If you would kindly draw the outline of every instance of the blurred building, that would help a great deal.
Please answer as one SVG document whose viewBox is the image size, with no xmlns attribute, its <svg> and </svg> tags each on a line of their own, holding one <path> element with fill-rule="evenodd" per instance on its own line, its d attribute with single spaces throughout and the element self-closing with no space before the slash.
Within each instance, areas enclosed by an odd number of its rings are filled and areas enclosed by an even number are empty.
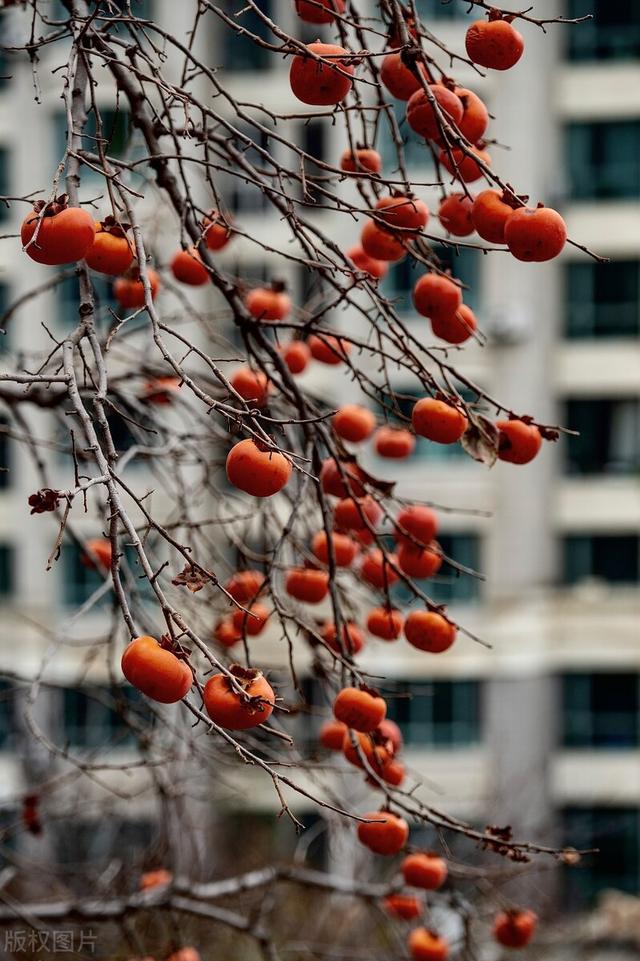
<svg viewBox="0 0 640 961">
<path fill-rule="evenodd" d="M 640 487 L 640 6 L 589 0 L 538 0 L 535 16 L 579 16 L 594 11 L 595 19 L 576 26 L 522 27 L 527 52 L 509 76 L 495 75 L 477 85 L 495 118 L 490 127 L 495 167 L 507 182 L 564 213 L 572 237 L 612 261 L 602 264 L 570 245 L 558 260 L 546 265 L 520 264 L 506 255 L 442 247 L 442 257 L 471 289 L 467 297 L 489 342 L 451 356 L 462 372 L 516 412 L 580 431 L 580 437 L 564 437 L 524 469 L 501 463 L 489 471 L 459 450 L 419 441 L 414 456 L 400 465 L 366 455 L 366 465 L 379 476 L 399 479 L 398 493 L 443 506 L 441 546 L 458 563 L 483 573 L 484 580 L 446 568 L 425 590 L 436 600 L 449 603 L 453 618 L 493 645 L 489 651 L 462 635 L 447 654 L 429 658 L 404 645 L 371 645 L 362 664 L 390 678 L 385 690 L 406 737 L 408 766 L 425 776 L 434 804 L 480 824 L 511 823 L 518 835 L 603 851 L 563 877 L 565 904 L 583 908 L 605 886 L 636 893 L 640 885 Z M 41 649 L 33 622 L 59 617 L 88 595 L 90 575 L 70 549 L 51 574 L 39 576 L 51 546 L 45 527 L 25 521 L 24 495 L 40 486 L 25 451 L 0 434 L 0 461 L 11 469 L 0 475 L 0 587 L 3 624 L 11 626 L 0 648 L 1 664 L 32 670 Z M 31 95 L 29 67 L 5 61 L 0 93 L 0 193 L 16 196 L 48 184 L 59 157 L 64 118 L 59 100 L 44 102 L 36 152 L 14 134 Z M 262 48 L 214 30 L 210 58 L 227 69 L 239 100 L 291 112 L 286 63 Z M 307 273 L 240 240 L 225 255 L 227 265 L 249 280 L 285 276 L 298 304 L 314 293 Z M 287 243 L 287 227 L 273 214 L 257 189 L 235 176 L 223 185 L 226 201 L 248 234 L 266 232 L 274 249 Z M 115 717 L 77 689 L 60 690 L 57 715 L 71 745 L 99 741 Z M 346 145 L 339 123 L 289 120 L 286 127 L 313 156 L 335 162 Z M 467 5 L 424 0 L 416 4 L 437 35 L 461 53 Z M 412 311 L 409 293 L 418 274 L 406 261 L 391 271 L 383 290 L 396 300 L 409 330 L 429 344 L 429 325 Z M 3 241 L 0 308 L 28 289 L 34 277 L 14 244 Z M 12 748 L 10 709 L 0 702 L 2 794 L 11 798 L 21 777 Z M 403 125 L 412 180 L 427 183 L 434 179 L 427 152 Z M 345 249 L 357 241 L 358 227 L 347 218 L 309 210 Z M 251 774 L 253 811 L 235 815 L 243 824 L 276 809 L 270 786 Z M 295 29 L 289 3 L 263 0 L 261 6 L 286 28 Z M 21 207 L 0 208 L 3 232 L 16 234 Z M 335 403 L 358 399 L 350 382 L 336 379 Z M 15 325 L 4 349 L 19 351 L 27 335 Z M 113 113 L 113 128 L 126 150 L 126 116 Z M 49 310 L 63 322 L 64 295 L 50 295 Z M 416 190 L 437 210 L 438 190 L 427 186 Z M 175 20 L 169 0 L 145 3 Z M 410 409 L 415 384 L 397 381 Z M 284 148 L 265 134 L 263 145 L 277 157 Z M 463 69 L 456 76 L 474 88 L 474 74 Z M 259 32 L 262 25 L 246 12 L 243 23 Z M 311 372 L 307 381 L 311 388 L 322 374 Z M 15 660 L 17 638 L 26 656 Z M 428 230 L 440 231 L 434 215 Z M 538 881 L 541 902 L 547 885 Z M 273 660 L 281 656 L 273 638 Z"/>
</svg>

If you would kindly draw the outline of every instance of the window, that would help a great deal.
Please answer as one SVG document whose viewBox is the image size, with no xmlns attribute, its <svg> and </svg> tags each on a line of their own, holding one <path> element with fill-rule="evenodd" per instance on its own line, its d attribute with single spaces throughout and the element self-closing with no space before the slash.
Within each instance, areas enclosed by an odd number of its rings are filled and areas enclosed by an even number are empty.
<svg viewBox="0 0 640 961">
<path fill-rule="evenodd" d="M 605 673 L 601 674 L 568 674 L 562 678 L 563 728 L 563 745 L 573 748 L 605 748 L 609 749 L 637 747 L 640 743 L 640 675 L 633 673 Z"/>
<path fill-rule="evenodd" d="M 244 170 L 238 169 L 239 176 L 230 176 L 228 196 L 230 208 L 233 213 L 257 213 L 269 208 L 269 199 L 259 185 L 251 180 L 243 179 Z M 272 168 L 267 157 L 260 153 L 258 149 L 248 147 L 243 137 L 236 137 L 233 141 L 235 147 L 252 166 L 256 168 L 256 177 L 260 177 L 260 173 L 264 171 L 264 180 L 268 183 L 272 183 L 268 173 Z M 240 131 L 261 149 L 269 153 L 272 149 L 268 135 L 263 130 L 238 124 Z M 246 175 L 252 177 L 250 170 Z"/>
<path fill-rule="evenodd" d="M 428 26 L 428 19 L 449 20 L 464 18 L 468 10 L 468 4 L 465 9 L 464 0 L 416 0 L 416 8 L 419 18 L 424 19 Z"/>
<path fill-rule="evenodd" d="M 220 844 L 216 851 L 216 865 L 221 874 L 259 869 L 274 861 L 285 862 L 292 861 L 295 855 L 296 862 L 320 870 L 326 868 L 327 854 L 327 841 L 326 822 L 314 811 L 297 811 L 296 814 L 305 826 L 305 830 L 299 838 L 289 828 L 285 821 L 274 814 L 251 811 L 229 811 L 224 818 L 224 829 Z M 246 843 L 247 837 L 251 837 L 251 844 Z"/>
<path fill-rule="evenodd" d="M 231 28 L 220 19 L 214 20 L 215 31 L 220 44 L 218 54 L 225 69 L 232 71 L 266 71 L 275 63 L 272 52 L 256 43 L 250 38 Z M 264 40 L 271 42 L 275 39 L 272 33 L 257 12 L 251 9 L 241 0 L 228 0 L 222 6 L 227 15 L 248 31 Z M 256 5 L 266 17 L 272 18 L 272 0 L 257 0 Z"/>
<path fill-rule="evenodd" d="M 108 156 L 119 158 L 123 157 L 129 145 L 131 130 L 130 118 L 127 110 L 98 106 L 102 127 L 102 135 L 104 152 Z M 67 118 L 65 113 L 57 112 L 53 117 L 56 155 L 56 160 L 60 159 L 64 154 L 67 142 Z M 83 133 L 83 149 L 94 154 L 98 153 L 96 121 L 95 113 L 92 108 L 88 109 L 87 118 Z M 96 175 L 92 168 L 83 168 L 83 177 Z"/>
<path fill-rule="evenodd" d="M 0 750 L 5 750 L 11 746 L 15 733 L 15 725 L 13 717 L 14 712 L 13 707 L 16 690 L 8 681 L 0 680 Z"/>
<path fill-rule="evenodd" d="M 570 28 L 566 33 L 569 59 L 576 61 L 636 59 L 640 57 L 640 11 L 636 0 L 569 0 L 567 17 L 575 18 L 591 14 L 593 19 Z"/>
<path fill-rule="evenodd" d="M 8 285 L 0 280 L 0 355 L 7 353 L 9 351 L 11 343 L 11 324 L 16 321 L 12 321 L 8 326 L 5 326 L 4 317 L 10 305 L 10 294 Z"/>
<path fill-rule="evenodd" d="M 400 725 L 407 746 L 452 747 L 471 746 L 481 741 L 480 684 L 473 680 L 439 681 L 397 681 L 393 682 L 385 681 L 383 691 L 388 707 L 387 716 L 394 720 Z"/>
<path fill-rule="evenodd" d="M 62 570 L 61 576 L 63 580 L 63 593 L 64 603 L 71 606 L 78 606 L 86 602 L 96 590 L 103 585 L 108 576 L 107 572 L 87 565 L 83 561 L 83 552 L 75 542 L 63 545 L 59 562 Z M 101 598 L 102 603 L 111 598 L 111 590 L 109 586 Z"/>
<path fill-rule="evenodd" d="M 432 247 L 442 269 L 451 271 L 453 276 L 468 287 L 464 292 L 464 302 L 474 310 L 477 306 L 477 301 L 480 282 L 480 253 L 476 250 L 461 248 L 457 250 L 452 247 L 435 243 Z M 385 296 L 396 301 L 397 310 L 402 313 L 415 312 L 413 307 L 411 293 L 417 281 L 425 271 L 421 264 L 416 265 L 412 258 L 408 257 L 398 263 L 393 264 L 382 284 L 382 291 Z"/>
<path fill-rule="evenodd" d="M 640 469 L 640 401 L 636 399 L 581 399 L 567 401 L 564 422 L 568 427 L 579 432 L 579 436 L 567 436 L 565 447 L 567 473 L 574 475 L 610 474 L 627 475 Z"/>
<path fill-rule="evenodd" d="M 96 321 L 98 326 L 106 331 L 116 322 L 110 311 L 119 311 L 118 305 L 113 296 L 113 278 L 92 273 L 91 278 L 94 300 Z M 68 277 L 58 285 L 56 293 L 57 309 L 57 318 L 59 326 L 68 329 L 75 327 L 79 319 L 78 313 L 80 304 L 79 285 L 77 277 Z"/>
<path fill-rule="evenodd" d="M 598 578 L 612 583 L 625 584 L 637 583 L 639 579 L 639 570 L 640 538 L 636 535 L 572 535 L 564 538 L 563 577 L 565 584 L 575 584 L 587 578 Z"/>
<path fill-rule="evenodd" d="M 146 821 L 124 821 L 112 816 L 96 820 L 80 820 L 77 816 L 67 819 L 56 827 L 56 859 L 60 864 L 89 862 L 95 871 L 97 865 L 102 865 L 114 859 L 121 860 L 122 852 L 127 852 L 127 863 L 131 864 L 142 857 L 151 844 L 153 837 L 152 825 Z"/>
<path fill-rule="evenodd" d="M 7 196 L 11 195 L 10 182 L 10 154 L 8 148 L 2 146 L 0 149 L 0 195 Z M 4 222 L 9 219 L 10 214 L 10 210 L 5 203 L 0 203 L 0 222 Z"/>
<path fill-rule="evenodd" d="M 0 544 L 0 599 L 6 599 L 13 593 L 14 587 L 14 568 L 15 560 L 13 547 L 6 544 Z"/>
<path fill-rule="evenodd" d="M 133 688 L 114 689 L 107 686 L 92 685 L 79 688 L 66 688 L 62 691 L 63 703 L 63 738 L 73 747 L 87 748 L 128 746 L 137 744 L 135 733 L 148 725 L 151 717 L 139 692 Z"/>
<path fill-rule="evenodd" d="M 326 177 L 326 171 L 315 163 L 314 160 L 324 161 L 327 154 L 327 124 L 321 120 L 313 120 L 299 126 L 298 131 L 297 144 L 311 159 L 304 159 L 305 176 L 309 178 L 306 184 L 307 194 L 306 200 L 316 196 L 312 186 L 314 177 Z M 294 155 L 291 161 L 294 170 L 299 168 L 301 161 L 298 155 Z M 303 197 L 303 186 L 298 184 L 298 196 Z M 322 198 L 318 194 L 317 198 L 320 203 Z"/>
<path fill-rule="evenodd" d="M 640 332 L 640 260 L 623 261 L 605 263 L 571 263 L 566 266 L 566 336 L 570 339 L 620 337 L 637 337 Z"/>
<path fill-rule="evenodd" d="M 12 479 L 11 474 L 11 464 L 10 460 L 11 442 L 7 432 L 9 427 L 8 422 L 5 418 L 0 418 L 0 490 L 5 489 L 10 485 Z"/>
<path fill-rule="evenodd" d="M 482 581 L 468 574 L 460 572 L 445 560 L 440 570 L 434 578 L 416 581 L 417 586 L 436 603 L 472 602 L 479 598 Z M 480 564 L 480 539 L 476 533 L 464 533 L 447 534 L 438 534 L 437 539 L 445 555 L 460 565 L 478 571 Z M 393 585 L 391 591 L 394 601 L 400 605 L 408 604 L 412 600 L 414 595 L 402 581 Z"/>
<path fill-rule="evenodd" d="M 637 198 L 640 194 L 640 121 L 636 120 L 581 122 L 569 124 L 566 130 L 567 164 L 569 175 L 569 193 L 572 198 L 580 200 Z"/>
<path fill-rule="evenodd" d="M 597 848 L 599 853 L 585 857 L 579 866 L 565 869 L 565 900 L 568 908 L 575 909 L 587 907 L 594 901 L 598 893 L 607 887 L 636 894 L 640 883 L 640 812 L 639 808 L 619 807 L 575 807 L 566 807 L 562 813 L 564 843 L 575 848 Z"/>
</svg>

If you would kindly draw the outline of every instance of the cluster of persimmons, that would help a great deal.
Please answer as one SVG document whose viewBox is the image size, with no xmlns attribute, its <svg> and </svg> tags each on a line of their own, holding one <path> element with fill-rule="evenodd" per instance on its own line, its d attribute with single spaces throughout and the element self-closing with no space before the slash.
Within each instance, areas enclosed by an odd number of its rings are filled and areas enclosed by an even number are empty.
<svg viewBox="0 0 640 961">
<path fill-rule="evenodd" d="M 366 614 L 366 632 L 387 643 L 403 638 L 416 649 L 433 655 L 447 651 L 454 643 L 458 629 L 443 608 L 432 605 L 405 613 L 391 605 L 389 590 L 399 580 L 434 578 L 443 563 L 436 512 L 418 503 L 392 510 L 382 490 L 358 464 L 358 446 L 370 441 L 379 457 L 399 460 L 411 456 L 418 436 L 443 446 L 460 442 L 470 427 L 469 413 L 460 398 L 436 390 L 414 403 L 410 428 L 390 426 L 361 404 L 345 404 L 329 421 L 341 457 L 325 457 L 317 481 L 333 520 L 310 537 L 312 559 L 284 571 L 283 588 L 290 598 L 304 605 L 319 605 L 330 593 L 331 570 L 350 569 L 379 597 Z M 406 124 L 429 144 L 458 188 L 443 198 L 436 216 L 452 238 L 472 237 L 503 246 L 519 261 L 546 262 L 560 253 L 568 236 L 561 215 L 545 206 L 530 207 L 509 188 L 487 188 L 473 195 L 468 186 L 490 173 L 492 160 L 484 142 L 490 118 L 485 104 L 475 92 L 443 78 L 436 82 L 426 61 L 406 47 L 405 39 L 392 35 L 379 72 L 381 84 L 394 99 L 406 102 Z M 114 277 L 113 296 L 123 310 L 141 310 L 161 289 L 160 275 L 148 266 L 141 277 L 131 227 L 108 216 L 100 222 L 62 196 L 50 203 L 37 202 L 21 227 L 25 252 L 38 264 L 59 265 L 83 260 L 90 269 Z M 318 737 L 324 750 L 340 752 L 375 787 L 400 787 L 405 779 L 400 728 L 386 716 L 387 704 L 377 690 L 355 683 L 338 691 L 333 704 L 334 719 L 323 724 Z M 374 285 L 385 277 L 390 264 L 407 256 L 428 225 L 430 213 L 425 202 L 408 190 L 386 192 L 369 211 L 358 242 L 345 253 L 356 280 Z M 276 705 L 276 694 L 261 670 L 235 664 L 210 677 L 202 689 L 205 709 L 214 724 L 228 731 L 248 730 L 268 721 Z M 165 705 L 181 701 L 195 685 L 188 656 L 170 639 L 140 636 L 130 642 L 122 658 L 122 671 L 130 683 L 150 698 Z M 300 102 L 316 106 L 341 105 L 352 89 L 359 57 L 345 48 L 317 41 L 291 58 L 290 89 Z M 416 312 L 429 320 L 434 337 L 456 346 L 477 335 L 477 318 L 463 300 L 461 283 L 434 265 L 415 282 L 412 296 Z M 291 455 L 253 434 L 232 445 L 225 462 L 229 483 L 254 498 L 270 498 L 285 489 L 295 471 Z M 225 650 L 264 631 L 273 613 L 268 606 L 268 582 L 262 571 L 237 570 L 224 586 L 235 610 L 215 625 L 214 640 Z M 492 70 L 510 70 L 524 53 L 524 42 L 509 18 L 492 9 L 487 20 L 475 22 L 467 30 L 466 49 L 471 62 Z M 208 284 L 213 279 L 200 251 L 219 252 L 231 241 L 236 228 L 228 216 L 213 208 L 202 221 L 199 244 L 177 251 L 168 265 L 176 281 L 193 287 Z M 348 365 L 352 346 L 349 338 L 318 331 L 280 344 L 279 352 L 291 376 L 301 375 L 312 361 L 329 366 Z M 498 459 L 523 466 L 539 453 L 544 435 L 529 417 L 511 417 L 495 422 Z M 356 830 L 360 842 L 378 855 L 396 855 L 406 847 L 410 831 L 406 820 L 385 808 L 365 815 Z M 294 308 L 284 285 L 276 282 L 243 293 L 244 309 L 256 324 L 284 324 Z M 400 868 L 406 887 L 424 891 L 438 890 L 447 880 L 447 863 L 438 855 L 419 851 L 407 854 Z M 246 365 L 233 372 L 228 385 L 255 415 L 277 398 L 277 388 L 265 372 Z M 356 622 L 327 621 L 318 630 L 325 647 L 349 663 L 365 646 L 366 634 Z M 523 947 L 531 939 L 537 918 L 528 910 L 503 911 L 495 920 L 494 937 L 506 947 Z M 336 168 L 346 177 L 381 179 L 382 157 L 374 148 L 357 146 L 342 153 Z M 410 933 L 407 947 L 415 961 L 444 961 L 450 950 L 444 938 L 422 926 Z M 345 12 L 345 0 L 294 0 L 301 20 L 326 25 Z M 389 894 L 383 907 L 395 917 L 411 921 L 423 913 L 422 895 L 408 892 Z M 143 400 L 156 405 L 173 404 L 181 381 L 176 376 L 156 378 L 145 385 Z M 112 564 L 111 541 L 97 538 L 86 542 L 83 562 L 106 573 Z M 142 888 L 171 882 L 166 876 L 141 880 Z M 195 961 L 198 952 L 172 956 L 172 961 Z M 417 37 L 410 16 L 404 26 L 409 37 Z"/>
</svg>

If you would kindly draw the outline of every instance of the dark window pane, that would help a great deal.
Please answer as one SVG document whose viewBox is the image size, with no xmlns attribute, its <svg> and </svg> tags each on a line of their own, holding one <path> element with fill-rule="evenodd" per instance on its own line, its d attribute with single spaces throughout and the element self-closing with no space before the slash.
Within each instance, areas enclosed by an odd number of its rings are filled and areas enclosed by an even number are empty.
<svg viewBox="0 0 640 961">
<path fill-rule="evenodd" d="M 580 866 L 565 869 L 564 882 L 565 901 L 569 909 L 585 908 L 591 905 L 600 891 L 610 888 L 636 894 L 640 883 L 640 811 L 636 808 L 567 807 L 563 812 L 563 831 L 565 844 L 578 848 L 597 848 L 600 853 L 585 856 Z"/>
<path fill-rule="evenodd" d="M 388 716 L 400 725 L 406 744 L 439 747 L 469 746 L 481 741 L 480 682 L 470 680 L 413 682 L 399 680 L 384 682 L 384 693 L 388 706 Z"/>
<path fill-rule="evenodd" d="M 639 562 L 640 540 L 637 535 L 573 535 L 565 538 L 563 542 L 563 579 L 566 584 L 575 584 L 587 578 L 598 578 L 614 583 L 637 583 L 639 578 Z"/>
<path fill-rule="evenodd" d="M 574 263 L 566 266 L 566 335 L 570 338 L 595 337 L 637 337 L 640 331 L 640 261 L 634 260 L 605 263 Z"/>
<path fill-rule="evenodd" d="M 640 57 L 640 8 L 635 0 L 568 0 L 568 17 L 575 18 L 592 14 L 593 19 L 574 26 L 565 31 L 569 59 L 579 61 L 636 59 Z"/>
<path fill-rule="evenodd" d="M 131 133 L 131 126 L 129 114 L 124 110 L 99 106 L 99 110 L 102 127 L 101 134 L 103 150 L 107 156 L 118 158 L 122 157 L 125 153 L 129 144 Z M 96 117 L 92 107 L 87 112 L 87 120 L 83 133 L 83 149 L 91 153 L 98 154 L 98 146 Z M 63 157 L 67 141 L 67 119 L 66 114 L 59 112 L 54 115 L 54 123 L 56 160 Z M 95 173 L 90 167 L 83 167 L 83 177 L 90 176 Z"/>
<path fill-rule="evenodd" d="M 10 350 L 11 344 L 11 325 L 15 321 L 11 321 L 5 326 L 4 320 L 0 319 L 0 355 Z M 4 315 L 9 307 L 10 303 L 10 294 L 8 285 L 0 281 L 0 318 L 4 318 Z"/>
<path fill-rule="evenodd" d="M 10 174 L 10 153 L 7 147 L 0 147 L 0 195 L 7 196 L 11 195 L 10 183 L 11 179 Z M 8 219 L 10 212 L 5 203 L 0 203 L 0 222 L 4 222 Z"/>
<path fill-rule="evenodd" d="M 567 401 L 564 422 L 571 429 L 579 432 L 579 436 L 567 436 L 565 448 L 567 472 L 571 474 L 634 474 L 640 466 L 640 402 L 633 400 L 580 399 Z"/>
<path fill-rule="evenodd" d="M 269 68 L 274 61 L 274 53 L 257 44 L 250 38 L 231 28 L 218 18 L 214 18 L 213 22 L 219 44 L 219 56 L 225 69 L 232 71 L 262 71 Z M 273 35 L 258 14 L 241 0 L 227 0 L 222 5 L 225 13 L 241 27 L 264 40 L 273 42 Z M 272 0 L 257 0 L 256 6 L 268 17 L 272 16 Z"/>
<path fill-rule="evenodd" d="M 417 0 L 416 5 L 416 9 L 420 19 L 424 18 L 428 27 L 428 19 L 449 20 L 464 18 L 468 10 L 468 4 L 465 6 L 464 0 Z"/>
<path fill-rule="evenodd" d="M 152 718 L 144 700 L 137 690 L 128 687 L 114 690 L 106 686 L 93 685 L 80 688 L 66 688 L 62 691 L 63 703 L 63 738 L 70 746 L 85 748 L 130 746 L 137 743 L 135 732 L 147 728 Z"/>
<path fill-rule="evenodd" d="M 614 121 L 582 122 L 569 124 L 566 129 L 567 166 L 569 176 L 569 191 L 572 198 L 585 200 L 592 199 L 622 199 L 640 196 L 640 120 L 626 121 Z"/>
<path fill-rule="evenodd" d="M 259 173 L 254 174 L 248 170 L 245 177 L 241 176 L 229 176 L 228 202 L 233 213 L 256 213 L 269 208 L 269 201 L 264 192 L 256 181 Z M 270 150 L 270 141 L 268 135 L 262 130 L 244 125 L 238 125 L 244 137 L 248 137 L 259 149 L 248 147 L 245 139 L 239 135 L 233 141 L 235 147 L 252 166 L 259 172 L 265 173 L 271 169 L 268 156 L 259 151 L 264 150 L 268 154 Z M 269 176 L 265 178 L 269 183 Z"/>
<path fill-rule="evenodd" d="M 436 603 L 472 602 L 479 598 L 482 581 L 468 574 L 459 572 L 452 564 L 445 561 L 435 578 L 415 581 L 416 585 Z M 480 539 L 477 534 L 439 534 L 437 538 L 445 555 L 461 566 L 478 571 L 480 564 Z M 414 595 L 402 581 L 392 586 L 391 592 L 394 602 L 401 606 L 407 604 L 412 600 Z"/>
<path fill-rule="evenodd" d="M 563 742 L 565 746 L 576 748 L 604 748 L 608 749 L 637 747 L 640 742 L 640 677 L 636 674 L 605 673 L 601 674 L 575 674 L 565 675 L 562 680 L 563 704 Z"/>
<path fill-rule="evenodd" d="M 4 680 L 0 680 L 0 750 L 6 750 L 11 746 L 15 736 L 14 709 L 14 699 L 16 692 L 16 688 L 9 682 Z"/>
<path fill-rule="evenodd" d="M 15 573 L 14 569 L 15 559 L 15 553 L 12 546 L 5 544 L 0 544 L 0 597 L 7 598 L 13 593 L 15 582 Z"/>
<path fill-rule="evenodd" d="M 12 468 L 11 459 L 11 442 L 7 433 L 9 424 L 5 418 L 0 418 L 0 489 L 6 489 L 12 481 L 11 468 Z"/>
</svg>

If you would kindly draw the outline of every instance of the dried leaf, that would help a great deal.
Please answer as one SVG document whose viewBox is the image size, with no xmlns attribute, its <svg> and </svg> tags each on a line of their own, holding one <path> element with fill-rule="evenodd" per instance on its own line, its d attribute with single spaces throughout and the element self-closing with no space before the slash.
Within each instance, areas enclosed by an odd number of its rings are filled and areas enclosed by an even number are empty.
<svg viewBox="0 0 640 961">
<path fill-rule="evenodd" d="M 476 415 L 461 438 L 461 444 L 463 448 L 473 459 L 490 467 L 497 461 L 499 432 L 494 423 L 481 415 Z"/>
<path fill-rule="evenodd" d="M 185 586 L 190 592 L 194 593 L 202 589 L 206 584 L 215 580 L 213 575 L 187 564 L 181 572 L 172 579 L 172 584 L 176 586 Z"/>
<path fill-rule="evenodd" d="M 44 488 L 29 496 L 28 503 L 31 508 L 31 514 L 40 514 L 46 512 L 51 512 L 56 510 L 62 495 L 60 491 L 55 490 L 48 488 Z"/>
</svg>

